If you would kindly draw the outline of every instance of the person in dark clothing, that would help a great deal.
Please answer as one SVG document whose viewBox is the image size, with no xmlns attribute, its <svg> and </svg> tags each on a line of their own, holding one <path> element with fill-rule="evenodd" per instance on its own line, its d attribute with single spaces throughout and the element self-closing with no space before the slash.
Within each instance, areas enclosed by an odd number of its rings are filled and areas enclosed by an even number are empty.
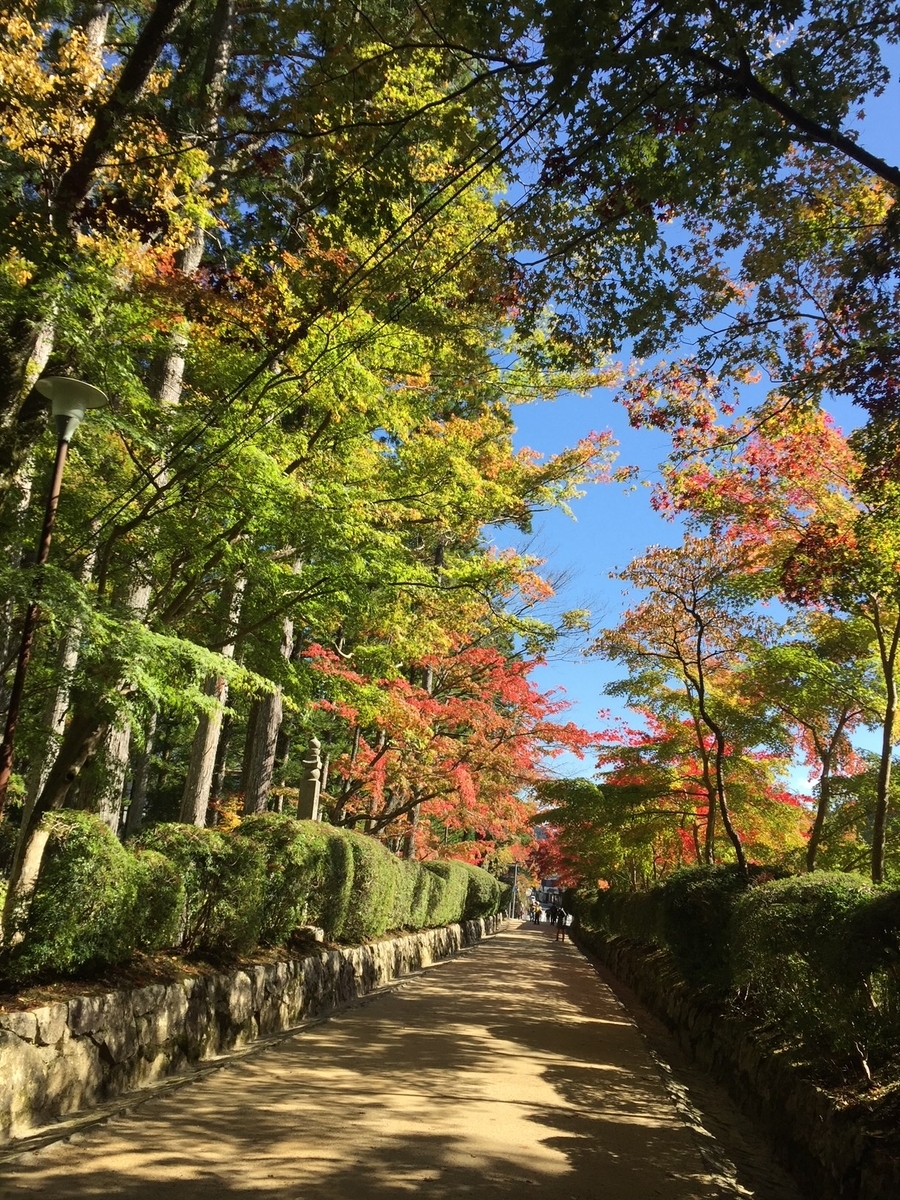
<svg viewBox="0 0 900 1200">
<path fill-rule="evenodd" d="M 551 925 L 555 925 L 557 921 L 557 917 L 560 907 L 555 899 L 552 901 L 548 910 L 548 915 Z"/>
<path fill-rule="evenodd" d="M 556 929 L 555 940 L 560 940 L 565 941 L 565 937 L 568 920 L 568 915 L 562 905 L 558 905 L 554 922 Z"/>
</svg>

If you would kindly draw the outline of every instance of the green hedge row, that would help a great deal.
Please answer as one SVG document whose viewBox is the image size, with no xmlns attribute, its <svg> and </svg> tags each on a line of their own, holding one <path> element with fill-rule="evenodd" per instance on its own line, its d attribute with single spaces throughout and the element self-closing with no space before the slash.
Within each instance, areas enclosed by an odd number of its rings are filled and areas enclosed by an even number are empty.
<svg viewBox="0 0 900 1200">
<path fill-rule="evenodd" d="M 841 1072 L 852 1064 L 870 1070 L 900 1052 L 900 892 L 874 886 L 859 875 L 823 872 L 777 879 L 760 868 L 743 877 L 734 867 L 711 867 L 678 871 L 664 885 L 645 893 L 626 894 L 609 891 L 578 897 L 578 918 L 585 927 L 669 949 L 687 983 L 724 999 L 761 1024 L 777 1031 L 796 1055 L 830 1063 Z"/>
<path fill-rule="evenodd" d="M 500 906 L 500 883 L 485 870 L 456 862 L 403 862 L 373 837 L 319 823 L 268 814 L 247 818 L 233 835 L 180 824 L 159 825 L 143 834 L 137 843 L 124 847 L 98 819 L 87 813 L 63 811 L 44 818 L 48 841 L 38 882 L 28 907 L 18 920 L 17 943 L 6 965 L 7 978 L 16 983 L 51 973 L 71 974 L 81 969 L 125 962 L 137 952 L 175 947 L 219 960 L 250 953 L 258 946 L 283 947 L 300 924 L 321 925 L 330 940 L 357 943 L 376 938 L 391 930 L 430 928 L 496 913 Z"/>
<path fill-rule="evenodd" d="M 59 812 L 45 816 L 42 826 L 48 838 L 39 878 L 26 913 L 19 914 L 14 926 L 16 942 L 7 973 L 16 982 L 44 974 L 71 974 L 84 965 L 125 962 L 136 950 L 153 950 L 175 942 L 186 891 L 175 864 L 152 850 L 127 851 L 109 830 L 91 814 L 80 812 Z"/>
</svg>

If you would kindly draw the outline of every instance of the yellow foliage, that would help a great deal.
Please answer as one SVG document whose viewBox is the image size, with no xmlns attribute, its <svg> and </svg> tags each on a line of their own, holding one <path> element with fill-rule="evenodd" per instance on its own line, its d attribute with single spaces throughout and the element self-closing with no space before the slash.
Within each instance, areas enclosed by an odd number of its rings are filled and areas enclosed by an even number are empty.
<svg viewBox="0 0 900 1200">
<path fill-rule="evenodd" d="M 242 820 L 243 796 L 237 793 L 228 793 L 223 796 L 212 801 L 208 807 L 217 814 L 216 828 L 223 833 L 230 833 L 238 828 Z"/>
</svg>

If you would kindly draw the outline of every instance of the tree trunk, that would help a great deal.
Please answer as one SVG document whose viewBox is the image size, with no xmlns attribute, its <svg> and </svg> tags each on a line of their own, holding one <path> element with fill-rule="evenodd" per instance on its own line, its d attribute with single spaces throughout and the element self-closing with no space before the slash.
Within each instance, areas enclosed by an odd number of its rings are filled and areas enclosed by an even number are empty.
<svg viewBox="0 0 900 1200">
<path fill-rule="evenodd" d="M 78 662 L 82 632 L 82 622 L 77 618 L 71 624 L 60 645 L 57 657 L 57 687 L 44 710 L 42 726 L 48 735 L 44 753 L 29 773 L 26 785 L 26 814 L 31 809 L 47 780 L 53 760 L 53 754 L 61 741 L 69 708 L 71 685 Z M 85 560 L 81 573 L 81 582 L 86 583 L 90 580 L 97 555 L 92 551 Z"/>
<path fill-rule="evenodd" d="M 130 759 L 131 729 L 127 724 L 115 724 L 107 733 L 99 758 L 101 784 L 94 797 L 90 808 L 114 833 L 118 833 L 124 796 L 124 788 Z"/>
<path fill-rule="evenodd" d="M 727 802 L 724 781 L 724 763 L 726 755 L 726 747 L 724 739 L 720 734 L 716 735 L 716 778 L 717 794 L 719 810 L 726 833 L 734 848 L 739 869 L 745 875 L 747 871 L 747 865 L 741 840 L 731 820 L 730 813 Z"/>
<path fill-rule="evenodd" d="M 816 733 L 810 729 L 822 767 L 819 785 L 819 796 L 813 826 L 811 830 L 806 855 L 806 871 L 813 872 L 824 826 L 830 805 L 832 763 L 849 714 L 846 710 L 841 716 L 835 730 L 827 747 L 821 744 Z"/>
<path fill-rule="evenodd" d="M 277 740 L 283 713 L 281 688 L 253 701 L 250 717 L 251 732 L 248 738 L 248 753 L 245 763 L 242 787 L 244 795 L 244 815 L 266 812 L 272 783 Z"/>
<path fill-rule="evenodd" d="M 200 827 L 205 826 L 208 807 L 211 796 L 213 776 L 224 708 L 227 700 L 227 682 L 223 676 L 209 676 L 204 685 L 204 693 L 213 699 L 215 706 L 212 712 L 202 712 L 192 741 L 190 759 L 179 814 L 179 821 Z"/>
<path fill-rule="evenodd" d="M 895 617 L 889 641 L 877 599 L 873 597 L 871 619 L 878 640 L 880 661 L 885 684 L 886 700 L 882 726 L 882 742 L 876 790 L 876 799 L 873 823 L 871 861 L 871 873 L 873 882 L 879 884 L 884 881 L 885 849 L 895 731 L 898 712 L 898 698 L 896 674 L 897 653 L 900 642 L 900 615 Z"/>
<path fill-rule="evenodd" d="M 273 780 L 278 740 L 283 714 L 282 690 L 279 685 L 273 692 L 262 696 L 255 700 L 251 709 L 247 746 L 242 782 L 245 815 L 266 811 Z M 285 617 L 282 623 L 282 637 L 279 649 L 280 656 L 286 663 L 290 661 L 294 648 L 294 624 L 291 618 Z M 295 574 L 300 568 L 300 562 L 294 562 L 293 567 Z"/>
<path fill-rule="evenodd" d="M 704 692 L 700 689 L 698 695 L 698 709 L 701 720 L 713 735 L 715 742 L 714 767 L 714 776 L 719 813 L 726 833 L 734 849 L 738 866 L 743 875 L 747 873 L 747 864 L 740 838 L 731 821 L 729 808 L 727 802 L 724 774 L 724 767 L 727 748 L 723 731 L 707 712 L 705 705 Z"/>
<path fill-rule="evenodd" d="M 228 772 L 228 757 L 234 733 L 234 718 L 230 712 L 226 712 L 223 718 L 218 745 L 211 789 L 211 798 L 221 798 L 225 789 L 225 782 Z"/>
<path fill-rule="evenodd" d="M 233 18 L 234 0 L 218 0 L 212 21 L 209 37 L 209 44 L 203 79 L 199 127 L 212 143 L 218 135 L 218 122 L 231 54 L 231 34 Z M 155 389 L 157 397 L 163 405 L 176 405 L 180 402 L 185 365 L 185 357 L 189 344 L 186 326 L 172 333 L 166 356 L 158 369 Z M 202 225 L 197 225 L 179 257 L 179 268 L 185 276 L 193 276 L 199 268 L 205 247 L 205 233 Z"/>
<path fill-rule="evenodd" d="M 215 675 L 207 678 L 203 691 L 215 701 L 212 710 L 201 714 L 192 744 L 190 761 L 179 814 L 179 821 L 201 827 L 206 824 L 206 816 L 211 795 L 217 752 L 228 691 L 227 681 L 224 676 Z M 226 613 L 226 642 L 221 651 L 223 657 L 234 659 L 236 646 L 236 632 L 246 583 L 246 579 L 240 579 L 233 584 L 224 597 Z"/>
<path fill-rule="evenodd" d="M 32 495 L 34 478 L 32 469 L 23 469 L 18 473 L 10 499 L 9 524 L 4 536 L 6 541 L 2 551 L 5 559 L 12 565 L 20 565 L 24 559 L 23 529 Z M 8 670 L 15 662 L 22 629 L 16 619 L 16 605 L 12 596 L 3 599 L 0 609 L 0 712 L 5 720 L 9 700 L 11 682 L 7 687 Z"/>
<path fill-rule="evenodd" d="M 884 883 L 885 849 L 894 742 L 894 729 L 897 717 L 897 688 L 892 669 L 890 674 L 886 675 L 887 695 L 882 731 L 882 746 L 877 780 L 875 809 L 873 819 L 871 862 L 871 873 L 873 884 Z"/>
<path fill-rule="evenodd" d="M 812 873 L 815 869 L 816 858 L 821 839 L 825 818 L 829 810 L 830 798 L 830 771 L 831 759 L 829 754 L 823 760 L 823 769 L 819 782 L 819 794 L 815 816 L 808 842 L 805 859 L 806 871 Z"/>
<path fill-rule="evenodd" d="M 697 741 L 698 751 L 700 757 L 702 777 L 708 808 L 705 833 L 703 856 L 703 862 L 708 865 L 714 862 L 715 858 L 716 817 L 717 799 L 715 786 L 710 768 L 710 757 L 706 744 L 705 736 L 695 713 L 692 711 L 691 715 Z"/>
<path fill-rule="evenodd" d="M 146 732 L 144 748 L 135 758 L 133 773 L 133 782 L 129 806 L 127 812 L 124 833 L 125 838 L 136 836 L 142 826 L 148 800 L 151 763 L 157 720 L 155 712 L 150 718 Z"/>
<path fill-rule="evenodd" d="M 113 831 L 117 831 L 122 805 L 124 784 L 130 762 L 131 728 L 127 723 L 116 723 L 109 730 L 98 758 L 97 769 L 92 778 L 84 780 L 85 788 L 80 798 L 80 807 L 97 814 Z M 137 622 L 145 621 L 151 595 L 151 587 L 147 581 L 142 580 L 131 585 L 124 598 L 123 607 L 130 618 Z"/>
</svg>

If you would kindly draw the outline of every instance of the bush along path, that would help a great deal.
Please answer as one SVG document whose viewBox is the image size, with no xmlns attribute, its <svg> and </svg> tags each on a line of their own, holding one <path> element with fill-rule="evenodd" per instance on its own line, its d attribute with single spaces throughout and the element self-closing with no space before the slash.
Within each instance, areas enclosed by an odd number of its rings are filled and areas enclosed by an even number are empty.
<svg viewBox="0 0 900 1200">
<path fill-rule="evenodd" d="M 27 904 L 11 920 L 14 935 L 3 951 L 2 979 L 9 987 L 130 966 L 138 956 L 173 951 L 222 964 L 263 949 L 286 947 L 300 926 L 319 926 L 329 941 L 355 944 L 379 937 L 389 931 L 435 928 L 496 913 L 501 905 L 501 885 L 487 870 L 454 861 L 422 862 L 400 860 L 374 838 L 319 822 L 294 820 L 274 813 L 246 818 L 233 834 L 181 824 L 157 825 L 131 846 L 123 846 L 96 816 L 67 809 L 43 818 L 47 841 L 39 877 Z"/>
<path fill-rule="evenodd" d="M 548 1195 L 589 1200 L 730 1200 L 734 1197 L 781 1200 L 703 1158 L 695 1133 L 682 1118 L 631 1020 L 576 948 L 529 924 L 507 929 L 430 971 L 269 1048 L 229 1063 L 195 1083 L 145 1101 L 133 1115 L 123 1111 L 73 1143 L 59 1143 L 10 1163 L 2 1171 L 4 1196 L 75 1200 L 98 1197 L 155 1200 L 166 1187 L 176 1187 L 181 1200 L 276 1197 L 280 1200 L 376 1200 L 408 1193 L 444 1197 L 514 1197 L 518 1200 L 545 1200 Z"/>
</svg>

